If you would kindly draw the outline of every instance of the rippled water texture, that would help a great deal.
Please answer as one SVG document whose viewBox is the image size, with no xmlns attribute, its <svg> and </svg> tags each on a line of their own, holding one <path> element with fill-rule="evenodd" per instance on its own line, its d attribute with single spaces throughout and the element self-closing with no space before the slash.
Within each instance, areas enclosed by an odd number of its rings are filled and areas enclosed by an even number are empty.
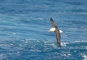
<svg viewBox="0 0 87 60">
<path fill-rule="evenodd" d="M 58 1 L 50 0 L 37 0 L 39 1 L 31 0 L 0 0 L 0 60 L 87 60 L 87 1 L 85 0 L 78 0 L 80 1 L 72 0 L 56 0 Z M 61 48 L 57 45 L 55 33 L 49 33 L 48 31 L 52 26 L 51 22 L 50 21 L 50 17 L 52 17 L 58 26 L 58 28 L 64 31 L 64 33 L 61 33 L 61 43 L 62 47 Z"/>
</svg>

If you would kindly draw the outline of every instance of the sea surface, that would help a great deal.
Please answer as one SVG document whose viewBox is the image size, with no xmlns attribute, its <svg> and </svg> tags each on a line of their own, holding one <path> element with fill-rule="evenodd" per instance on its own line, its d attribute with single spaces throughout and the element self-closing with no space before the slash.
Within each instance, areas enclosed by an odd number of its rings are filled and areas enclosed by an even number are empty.
<svg viewBox="0 0 87 60">
<path fill-rule="evenodd" d="M 0 60 L 87 60 L 87 0 L 0 0 Z M 54 18 L 53 19 L 56 23 L 59 26 L 57 27 L 65 32 L 63 33 L 61 33 L 61 42 L 62 48 L 58 47 L 58 45 L 56 41 L 56 37 L 55 33 L 51 32 L 51 33 L 47 31 L 52 27 L 51 21 L 50 23 L 50 18 Z"/>
</svg>

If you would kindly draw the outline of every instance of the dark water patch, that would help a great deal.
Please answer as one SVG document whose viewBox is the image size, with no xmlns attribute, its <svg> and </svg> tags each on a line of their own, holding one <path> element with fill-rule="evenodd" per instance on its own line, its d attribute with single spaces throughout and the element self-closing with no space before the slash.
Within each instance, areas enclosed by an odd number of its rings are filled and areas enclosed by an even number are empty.
<svg viewBox="0 0 87 60">
<path fill-rule="evenodd" d="M 80 6 L 81 5 L 86 5 L 87 0 L 86 2 L 86 0 L 81 1 L 81 0 L 78 1 L 74 0 L 71 1 L 67 0 L 64 1 L 60 0 L 60 2 L 63 2 L 67 4 L 76 5 Z M 82 4 L 82 2 L 83 2 L 83 3 Z"/>
<path fill-rule="evenodd" d="M 83 12 L 87 13 L 87 10 L 81 9 L 74 9 L 69 11 L 74 12 L 79 12 L 79 13 Z"/>
<path fill-rule="evenodd" d="M 82 3 L 80 2 L 66 2 L 64 3 L 75 5 L 82 5 Z"/>
<path fill-rule="evenodd" d="M 81 21 L 73 21 L 75 20 L 71 21 L 73 24 L 76 24 L 79 25 L 77 24 L 82 25 L 86 25 L 87 23 L 87 22 Z"/>
</svg>

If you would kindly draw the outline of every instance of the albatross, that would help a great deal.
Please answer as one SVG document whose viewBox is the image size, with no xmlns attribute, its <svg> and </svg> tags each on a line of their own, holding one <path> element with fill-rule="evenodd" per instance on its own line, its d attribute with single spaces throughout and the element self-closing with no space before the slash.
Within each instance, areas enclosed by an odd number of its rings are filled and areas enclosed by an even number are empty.
<svg viewBox="0 0 87 60">
<path fill-rule="evenodd" d="M 59 47 L 61 47 L 61 40 L 60 42 L 61 37 L 60 33 L 64 32 L 63 31 L 58 29 L 57 25 L 56 24 L 52 18 L 50 18 L 50 20 L 53 26 L 53 28 L 52 28 L 47 32 L 55 32 L 56 34 L 56 39 Z"/>
</svg>

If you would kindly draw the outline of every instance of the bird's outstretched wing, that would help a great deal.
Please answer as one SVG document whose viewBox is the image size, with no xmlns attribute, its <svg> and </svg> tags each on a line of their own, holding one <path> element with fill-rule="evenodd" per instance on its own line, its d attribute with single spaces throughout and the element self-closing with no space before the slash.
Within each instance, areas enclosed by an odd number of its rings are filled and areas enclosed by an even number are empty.
<svg viewBox="0 0 87 60">
<path fill-rule="evenodd" d="M 54 28 L 57 28 L 57 26 L 53 19 L 51 17 L 50 20 Z"/>
<path fill-rule="evenodd" d="M 57 28 L 55 32 L 56 34 L 56 39 L 59 47 L 61 47 L 61 40 L 60 42 L 61 37 L 60 33 L 58 29 Z"/>
<path fill-rule="evenodd" d="M 53 26 L 56 30 L 55 30 L 57 43 L 58 43 L 59 47 L 61 47 L 61 41 L 60 43 L 61 36 L 58 28 L 56 24 L 52 18 L 50 18 L 50 20 Z"/>
</svg>

